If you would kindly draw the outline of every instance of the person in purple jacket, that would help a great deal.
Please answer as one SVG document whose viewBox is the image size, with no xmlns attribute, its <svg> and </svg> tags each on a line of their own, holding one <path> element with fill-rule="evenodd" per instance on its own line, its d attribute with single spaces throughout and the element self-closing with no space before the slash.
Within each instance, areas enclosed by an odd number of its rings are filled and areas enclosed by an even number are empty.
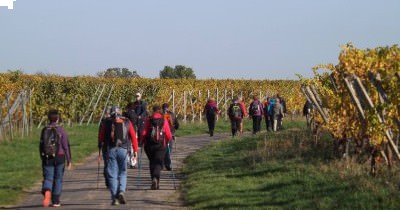
<svg viewBox="0 0 400 210">
<path fill-rule="evenodd" d="M 218 109 L 217 104 L 214 98 L 210 98 L 205 106 L 204 111 L 207 120 L 209 131 L 210 137 L 212 137 L 214 133 L 214 131 L 216 119 L 217 114 L 220 114 L 221 111 Z"/>
<path fill-rule="evenodd" d="M 253 96 L 253 101 L 250 105 L 249 109 L 249 113 L 253 120 L 253 134 L 254 134 L 258 133 L 261 129 L 261 122 L 264 111 L 263 110 L 263 105 L 259 100 L 257 96 Z"/>
<path fill-rule="evenodd" d="M 65 164 L 65 160 L 67 163 L 67 169 L 70 170 L 72 166 L 71 157 L 71 152 L 68 137 L 65 131 L 62 127 L 58 125 L 58 121 L 60 117 L 58 110 L 50 109 L 48 115 L 49 125 L 45 126 L 42 130 L 40 140 L 40 144 L 39 149 L 42 162 L 43 177 L 42 188 L 42 193 L 44 197 L 43 202 L 43 207 L 49 207 L 52 202 L 53 207 L 58 207 L 61 205 L 60 200 L 62 189 L 62 184 L 64 172 Z"/>
</svg>

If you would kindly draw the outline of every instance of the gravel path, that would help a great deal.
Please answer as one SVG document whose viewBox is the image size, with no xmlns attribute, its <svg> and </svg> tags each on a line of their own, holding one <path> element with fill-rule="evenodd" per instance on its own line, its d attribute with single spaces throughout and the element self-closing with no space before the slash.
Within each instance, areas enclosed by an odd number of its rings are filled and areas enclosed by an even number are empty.
<svg viewBox="0 0 400 210">
<path fill-rule="evenodd" d="M 227 134 L 217 134 L 211 138 L 207 135 L 203 135 L 177 138 L 176 150 L 173 151 L 173 171 L 162 171 L 159 190 L 150 190 L 151 180 L 150 180 L 148 160 L 143 150 L 142 167 L 139 178 L 139 169 L 128 169 L 128 185 L 126 194 L 127 204 L 118 206 L 111 206 L 110 194 L 104 184 L 104 179 L 101 174 L 97 190 L 97 153 L 93 154 L 85 160 L 83 164 L 74 166 L 73 170 L 65 172 L 63 187 L 62 202 L 61 209 L 157 209 L 186 209 L 184 203 L 181 198 L 181 193 L 180 188 L 183 177 L 179 172 L 183 165 L 183 160 L 198 149 L 206 145 L 211 141 L 215 141 L 221 139 L 226 138 Z M 10 209 L 42 209 L 42 196 L 40 193 L 41 184 L 39 183 L 27 192 L 25 198 L 21 204 Z"/>
</svg>

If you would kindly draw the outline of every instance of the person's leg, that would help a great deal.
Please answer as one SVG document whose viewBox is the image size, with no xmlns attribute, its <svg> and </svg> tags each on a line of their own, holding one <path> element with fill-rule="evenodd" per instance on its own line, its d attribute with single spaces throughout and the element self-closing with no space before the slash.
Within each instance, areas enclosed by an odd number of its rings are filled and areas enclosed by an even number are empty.
<svg viewBox="0 0 400 210">
<path fill-rule="evenodd" d="M 214 123 L 212 118 L 210 117 L 212 116 L 206 116 L 207 122 L 208 127 L 210 136 L 211 136 L 212 128 L 212 123 Z"/>
<path fill-rule="evenodd" d="M 161 148 L 161 146 L 158 151 L 157 149 L 154 153 L 153 170 L 153 180 L 155 179 L 156 181 L 154 189 L 159 189 L 159 180 L 161 175 L 162 163 L 166 151 L 165 148 Z M 154 183 L 155 182 L 151 183 L 154 184 Z M 153 190 L 153 185 L 152 188 Z"/>
<path fill-rule="evenodd" d="M 117 152 L 117 148 L 113 148 L 109 150 L 109 158 L 107 168 L 108 179 L 109 187 L 111 195 L 111 200 L 112 198 L 113 202 L 117 199 L 118 187 L 118 171 Z"/>
<path fill-rule="evenodd" d="M 103 149 L 102 152 L 103 162 L 104 166 L 103 171 L 103 175 L 105 180 L 105 184 L 107 188 L 109 188 L 108 177 L 107 169 L 108 161 L 108 153 L 106 149 Z"/>
<path fill-rule="evenodd" d="M 60 203 L 60 198 L 62 190 L 62 185 L 64 172 L 65 164 L 65 160 L 64 156 L 57 156 L 54 171 L 54 181 L 52 193 L 52 200 L 53 204 L 59 205 Z"/>
<path fill-rule="evenodd" d="M 167 170 L 171 170 L 172 169 L 171 166 L 171 160 L 172 148 L 172 144 L 173 144 L 171 140 L 167 146 L 167 148 L 165 154 L 164 161 L 164 165 Z"/>
<path fill-rule="evenodd" d="M 43 178 L 42 189 L 42 193 L 44 196 L 43 203 L 43 207 L 49 207 L 51 200 L 51 192 L 53 188 L 54 176 L 54 160 L 50 160 L 52 161 L 44 161 L 42 162 Z"/>
<path fill-rule="evenodd" d="M 210 122 L 210 129 L 211 127 L 210 132 L 210 136 L 213 136 L 215 127 L 216 119 L 215 115 L 213 115 L 210 117 L 211 121 L 210 119 L 211 124 Z"/>
<path fill-rule="evenodd" d="M 127 179 L 127 169 L 128 153 L 127 149 L 122 148 L 118 148 L 117 151 L 118 176 L 119 184 L 118 182 L 117 194 L 121 192 L 125 192 L 126 191 Z"/>
<path fill-rule="evenodd" d="M 232 137 L 234 137 L 236 132 L 236 127 L 235 129 L 236 124 L 235 120 L 232 119 L 231 122 L 231 129 Z"/>
<path fill-rule="evenodd" d="M 273 131 L 277 131 L 277 122 L 278 124 L 277 119 L 274 118 L 273 121 Z"/>
<path fill-rule="evenodd" d="M 257 117 L 256 116 L 252 116 L 253 124 L 253 134 L 257 133 L 256 132 L 257 121 Z"/>
</svg>

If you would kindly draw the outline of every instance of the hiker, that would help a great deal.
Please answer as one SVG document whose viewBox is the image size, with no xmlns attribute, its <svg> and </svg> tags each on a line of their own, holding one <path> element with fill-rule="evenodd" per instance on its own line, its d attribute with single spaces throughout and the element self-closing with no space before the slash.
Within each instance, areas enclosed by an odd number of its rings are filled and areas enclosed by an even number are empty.
<svg viewBox="0 0 400 210">
<path fill-rule="evenodd" d="M 249 109 L 249 113 L 252 118 L 253 122 L 253 134 L 255 134 L 259 132 L 261 127 L 261 122 L 263 114 L 263 106 L 261 102 L 259 100 L 257 96 L 254 96 L 253 99 L 252 103 L 250 105 Z"/>
<path fill-rule="evenodd" d="M 264 116 L 266 125 L 266 129 L 267 131 L 271 131 L 272 129 L 273 122 L 272 117 L 272 111 L 271 113 L 270 108 L 273 106 L 270 106 L 271 102 L 271 97 L 266 97 L 266 99 L 264 103 Z"/>
<path fill-rule="evenodd" d="M 107 190 L 109 187 L 108 177 L 107 173 L 108 157 L 108 151 L 107 147 L 103 147 L 103 145 L 102 144 L 98 143 L 99 155 L 98 159 L 99 165 L 101 160 L 100 154 L 100 150 L 102 154 L 103 164 L 103 175 L 105 179 L 105 183 Z M 99 143 L 100 135 L 101 128 L 107 121 L 111 120 L 110 117 L 110 112 L 111 106 L 110 106 L 106 108 L 104 116 L 101 120 L 99 127 L 98 134 L 98 141 Z"/>
<path fill-rule="evenodd" d="M 242 96 L 239 96 L 238 99 L 240 105 L 243 113 L 242 119 L 240 123 L 240 134 L 243 134 L 243 118 L 244 120 L 247 116 L 246 107 L 244 102 L 243 101 L 243 100 Z"/>
<path fill-rule="evenodd" d="M 65 160 L 67 163 L 67 170 L 70 170 L 72 167 L 71 157 L 71 153 L 68 136 L 64 129 L 58 123 L 60 116 L 59 111 L 51 108 L 48 113 L 49 124 L 42 129 L 41 133 L 39 150 L 42 164 L 43 178 L 42 187 L 42 191 L 41 191 L 44 196 L 43 203 L 43 207 L 49 207 L 51 203 L 53 207 L 59 207 L 61 204 L 61 199 L 62 186 L 65 164 Z"/>
<path fill-rule="evenodd" d="M 275 103 L 272 108 L 273 112 L 273 131 L 276 131 L 282 129 L 280 126 L 281 124 L 282 119 L 284 116 L 285 115 L 283 111 L 283 107 L 281 103 L 280 102 L 279 98 L 276 98 L 275 101 Z"/>
<path fill-rule="evenodd" d="M 279 99 L 280 103 L 282 106 L 283 114 L 281 118 L 280 119 L 278 126 L 280 130 L 283 129 L 284 129 L 283 124 L 283 116 L 286 116 L 287 109 L 286 108 L 286 102 L 284 98 L 278 93 L 277 94 L 277 99 Z"/>
<path fill-rule="evenodd" d="M 169 171 L 172 170 L 171 161 L 172 148 L 174 143 L 175 143 L 175 132 L 179 127 L 179 123 L 175 115 L 172 111 L 169 110 L 169 105 L 168 103 L 164 103 L 162 106 L 162 111 L 164 118 L 165 119 L 166 119 L 169 125 L 171 133 L 172 133 L 172 140 L 174 141 L 170 141 L 167 145 L 167 148 L 166 153 L 164 159 L 164 164 L 165 168 Z"/>
<path fill-rule="evenodd" d="M 210 98 L 205 106 L 204 111 L 206 117 L 209 130 L 210 137 L 212 137 L 214 133 L 215 124 L 216 120 L 216 115 L 220 113 L 221 112 L 218 108 L 214 98 Z"/>
<path fill-rule="evenodd" d="M 131 146 L 129 145 L 133 145 L 134 157 L 137 157 L 138 144 L 135 131 L 130 121 L 122 116 L 119 107 L 113 106 L 110 110 L 110 118 L 101 125 L 99 137 L 99 146 L 106 147 L 108 155 L 107 168 L 108 182 L 111 195 L 112 205 L 126 204 L 125 194 L 127 182 L 127 167 L 128 153 Z"/>
<path fill-rule="evenodd" d="M 130 120 L 135 130 L 136 134 L 138 134 L 137 128 L 138 127 L 134 126 L 138 120 L 138 116 L 135 109 L 136 107 L 134 103 L 132 102 L 130 102 L 126 105 L 125 110 L 126 110 L 123 114 L 123 116 Z M 133 151 L 132 144 L 130 150 L 129 155 L 128 164 L 129 168 L 136 168 L 136 164 L 137 162 L 136 157 L 133 157 Z"/>
<path fill-rule="evenodd" d="M 151 189 L 154 190 L 159 189 L 159 185 L 162 166 L 166 151 L 167 144 L 169 143 L 172 138 L 172 134 L 169 126 L 167 120 L 163 117 L 161 108 L 158 104 L 153 107 L 153 114 L 146 119 L 144 129 L 142 133 L 142 138 L 145 152 L 149 160 L 151 180 L 152 180 Z"/>
<path fill-rule="evenodd" d="M 240 104 L 239 98 L 235 98 L 230 106 L 228 110 L 229 117 L 231 121 L 231 123 L 232 137 L 236 136 L 238 131 L 240 132 L 240 125 L 242 121 L 244 114 L 244 112 Z"/>
<path fill-rule="evenodd" d="M 134 108 L 137 118 L 136 122 L 134 123 L 135 131 L 139 134 L 141 134 L 143 131 L 144 127 L 144 123 L 147 116 L 147 104 L 146 102 L 142 100 L 142 96 L 141 93 L 136 93 L 135 96 L 136 96 L 136 100 L 134 103 L 135 108 Z M 138 135 L 138 140 L 140 145 L 142 145 L 142 140 L 140 135 Z"/>
<path fill-rule="evenodd" d="M 306 120 L 308 127 L 310 124 L 310 117 L 312 109 L 312 103 L 307 100 L 306 101 L 303 107 L 303 116 L 307 117 L 306 118 Z"/>
</svg>

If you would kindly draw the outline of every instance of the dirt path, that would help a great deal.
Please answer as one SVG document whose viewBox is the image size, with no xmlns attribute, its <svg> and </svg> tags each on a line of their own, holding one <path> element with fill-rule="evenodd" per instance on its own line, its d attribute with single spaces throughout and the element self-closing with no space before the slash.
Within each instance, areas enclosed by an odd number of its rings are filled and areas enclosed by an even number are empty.
<svg viewBox="0 0 400 210">
<path fill-rule="evenodd" d="M 138 169 L 128 169 L 128 183 L 126 195 L 128 204 L 117 206 L 111 206 L 110 194 L 104 184 L 104 179 L 101 174 L 99 181 L 99 187 L 97 190 L 97 154 L 91 155 L 83 164 L 76 166 L 73 170 L 65 172 L 62 199 L 62 205 L 61 209 L 153 209 L 186 209 L 180 195 L 180 187 L 183 176 L 177 172 L 183 167 L 183 160 L 192 153 L 210 142 L 228 137 L 223 134 L 218 134 L 211 138 L 205 135 L 177 138 L 177 148 L 173 153 L 173 163 L 174 171 L 162 171 L 162 175 L 160 181 L 160 190 L 150 190 L 151 180 L 150 180 L 148 160 L 143 150 L 142 168 L 140 172 L 140 178 Z M 42 185 L 38 184 L 28 192 L 23 202 L 19 205 L 11 209 L 38 209 L 42 208 L 42 196 L 39 192 Z M 175 172 L 175 180 L 174 177 L 173 172 Z"/>
</svg>

